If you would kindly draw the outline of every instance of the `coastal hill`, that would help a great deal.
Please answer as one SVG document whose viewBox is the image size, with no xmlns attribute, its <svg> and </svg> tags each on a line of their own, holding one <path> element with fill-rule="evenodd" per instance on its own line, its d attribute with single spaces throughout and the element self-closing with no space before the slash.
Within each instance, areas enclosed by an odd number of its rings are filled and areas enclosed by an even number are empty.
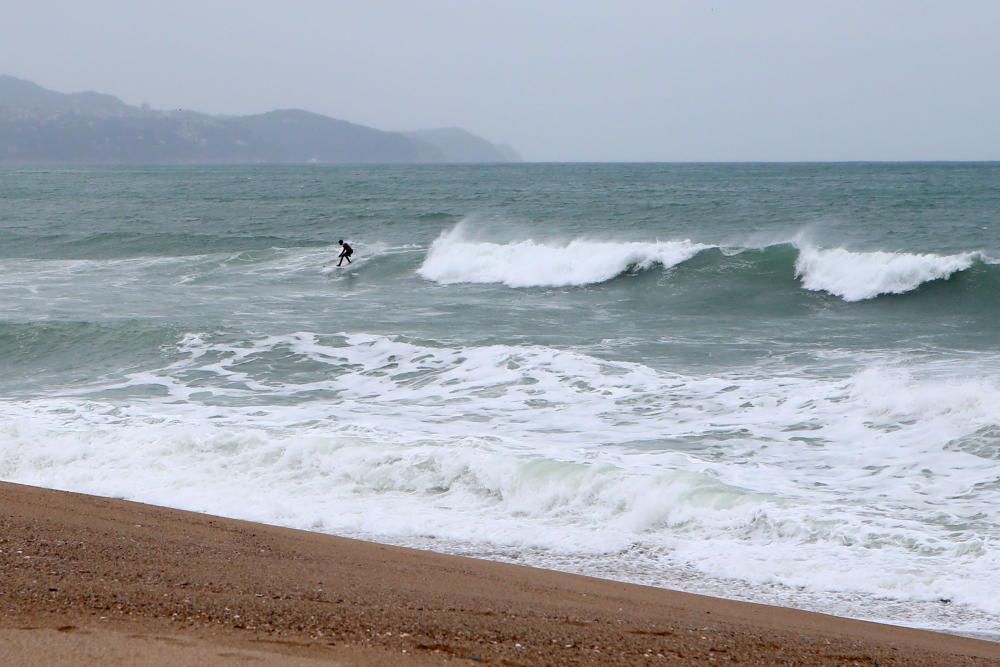
<svg viewBox="0 0 1000 667">
<path fill-rule="evenodd" d="M 523 159 L 512 146 L 501 144 L 493 144 L 484 139 L 459 128 L 448 128 L 421 130 L 404 133 L 410 138 L 431 145 L 456 162 L 492 162 L 501 161 L 518 162 Z M 499 153 L 500 159 L 496 159 Z"/>
<path fill-rule="evenodd" d="M 499 146 L 456 127 L 405 133 L 384 131 L 297 109 L 279 110 L 248 116 L 217 116 L 186 110 L 165 111 L 130 105 L 110 95 L 92 92 L 66 94 L 48 90 L 34 83 L 0 74 L 0 162 L 29 163 L 59 162 L 80 163 L 399 163 L 505 162 L 520 161 L 520 156 L 508 146 Z"/>
</svg>

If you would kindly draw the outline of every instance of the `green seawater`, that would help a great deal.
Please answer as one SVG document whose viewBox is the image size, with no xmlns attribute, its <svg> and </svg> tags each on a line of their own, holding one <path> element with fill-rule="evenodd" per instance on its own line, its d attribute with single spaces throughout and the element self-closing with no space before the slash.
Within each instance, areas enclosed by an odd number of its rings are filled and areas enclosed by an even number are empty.
<svg viewBox="0 0 1000 667">
<path fill-rule="evenodd" d="M 716 593 L 741 589 L 752 599 L 963 632 L 991 632 L 996 626 L 1000 483 L 1000 163 L 858 164 L 621 164 L 363 167 L 289 166 L 0 168 L 0 479 L 127 497 L 240 517 Z M 337 269 L 338 238 L 355 247 L 354 263 Z"/>
</svg>

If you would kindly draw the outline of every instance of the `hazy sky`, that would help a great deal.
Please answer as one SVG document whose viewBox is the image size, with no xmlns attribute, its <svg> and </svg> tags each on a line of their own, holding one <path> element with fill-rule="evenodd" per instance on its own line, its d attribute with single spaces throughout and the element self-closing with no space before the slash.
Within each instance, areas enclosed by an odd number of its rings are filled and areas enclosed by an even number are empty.
<svg viewBox="0 0 1000 667">
<path fill-rule="evenodd" d="M 297 107 L 388 130 L 458 125 L 496 142 L 511 143 L 531 160 L 821 160 L 1000 159 L 1000 0 L 809 0 L 651 1 L 467 0 L 355 1 L 173 0 L 169 2 L 0 0 L 0 71 L 64 92 L 92 90 L 114 94 L 129 103 L 233 114 Z"/>
</svg>

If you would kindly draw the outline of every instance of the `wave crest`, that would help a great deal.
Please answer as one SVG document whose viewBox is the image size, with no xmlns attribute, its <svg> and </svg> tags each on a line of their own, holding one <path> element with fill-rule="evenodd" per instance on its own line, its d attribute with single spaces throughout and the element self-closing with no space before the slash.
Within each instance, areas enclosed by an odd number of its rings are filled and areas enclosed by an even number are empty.
<svg viewBox="0 0 1000 667">
<path fill-rule="evenodd" d="M 435 240 L 417 274 L 426 279 L 443 284 L 466 283 L 497 283 L 512 287 L 553 287 L 580 286 L 605 282 L 630 270 L 646 270 L 657 265 L 669 268 L 686 261 L 701 251 L 710 247 L 688 241 L 642 242 L 619 242 L 576 239 L 562 245 L 541 243 L 530 239 L 506 244 L 468 240 L 461 224 L 444 232 Z"/>
<path fill-rule="evenodd" d="M 582 286 L 603 283 L 627 273 L 643 271 L 659 266 L 665 269 L 676 267 L 701 254 L 701 260 L 684 265 L 693 272 L 678 279 L 711 282 L 731 280 L 735 274 L 744 278 L 784 282 L 795 278 L 803 290 L 825 292 L 849 303 L 911 292 L 929 282 L 946 279 L 977 266 L 998 264 L 979 250 L 945 254 L 893 251 L 853 251 L 840 247 L 820 248 L 798 239 L 757 248 L 695 243 L 689 240 L 657 241 L 605 241 L 577 238 L 564 243 L 542 242 L 531 239 L 502 243 L 471 239 L 463 222 L 441 233 L 431 246 L 416 274 L 427 280 L 446 285 L 461 283 L 498 284 L 513 288 Z"/>
<path fill-rule="evenodd" d="M 852 252 L 842 248 L 820 249 L 801 244 L 795 266 L 795 276 L 801 280 L 803 288 L 812 291 L 824 291 L 850 302 L 871 299 L 884 294 L 901 294 L 915 289 L 926 282 L 949 278 L 952 274 L 971 268 L 976 261 L 982 261 L 982 255 L 976 251 L 950 255 L 877 251 L 867 252 Z"/>
</svg>

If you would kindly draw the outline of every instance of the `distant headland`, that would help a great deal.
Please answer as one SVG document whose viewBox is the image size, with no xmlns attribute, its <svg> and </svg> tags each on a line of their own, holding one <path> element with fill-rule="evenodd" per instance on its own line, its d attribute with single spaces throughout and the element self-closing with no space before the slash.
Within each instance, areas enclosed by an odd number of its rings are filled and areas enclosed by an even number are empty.
<svg viewBox="0 0 1000 667">
<path fill-rule="evenodd" d="M 520 156 L 511 146 L 497 145 L 457 127 L 404 132 L 385 131 L 297 109 L 287 109 L 246 116 L 218 116 L 187 110 L 154 110 L 145 105 L 133 107 L 110 95 L 93 92 L 63 93 L 48 90 L 32 82 L 0 74 L 0 163 L 117 163 L 122 164 L 261 163 L 295 164 L 408 163 L 493 163 L 522 161 Z"/>
</svg>

